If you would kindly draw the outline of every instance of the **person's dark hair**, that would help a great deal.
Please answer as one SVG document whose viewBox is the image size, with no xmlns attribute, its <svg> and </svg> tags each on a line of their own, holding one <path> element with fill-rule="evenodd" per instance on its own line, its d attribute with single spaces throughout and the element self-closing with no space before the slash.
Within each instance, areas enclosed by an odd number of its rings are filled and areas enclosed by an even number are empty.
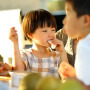
<svg viewBox="0 0 90 90">
<path fill-rule="evenodd" d="M 70 2 L 72 4 L 73 8 L 76 12 L 78 17 L 79 17 L 86 14 L 89 15 L 90 15 L 90 0 L 66 0 L 66 2 Z"/>
<path fill-rule="evenodd" d="M 42 9 L 38 9 L 40 10 L 33 10 L 26 14 L 24 17 L 22 24 L 22 28 L 27 39 L 31 41 L 32 41 L 30 37 L 29 38 L 27 34 L 31 34 L 29 33 L 33 34 L 36 30 L 38 27 L 42 28 L 46 26 L 51 27 L 55 27 L 53 28 L 57 29 L 57 26 L 56 21 L 53 15 L 47 11 Z"/>
</svg>

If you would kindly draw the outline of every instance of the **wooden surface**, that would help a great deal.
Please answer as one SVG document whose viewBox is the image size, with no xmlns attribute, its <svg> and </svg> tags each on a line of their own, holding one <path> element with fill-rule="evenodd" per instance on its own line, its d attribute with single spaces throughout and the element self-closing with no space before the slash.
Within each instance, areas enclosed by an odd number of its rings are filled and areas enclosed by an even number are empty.
<svg viewBox="0 0 90 90">
<path fill-rule="evenodd" d="M 10 77 L 4 76 L 0 76 L 0 81 L 7 81 L 7 82 L 12 78 Z"/>
</svg>

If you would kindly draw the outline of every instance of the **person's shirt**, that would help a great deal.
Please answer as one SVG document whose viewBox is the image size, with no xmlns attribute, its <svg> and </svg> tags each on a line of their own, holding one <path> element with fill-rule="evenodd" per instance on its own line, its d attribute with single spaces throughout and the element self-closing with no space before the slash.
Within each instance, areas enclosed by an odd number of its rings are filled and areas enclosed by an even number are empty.
<svg viewBox="0 0 90 90">
<path fill-rule="evenodd" d="M 56 34 L 56 38 L 62 41 L 63 41 L 65 47 L 65 51 L 66 50 L 69 62 L 73 67 L 74 65 L 75 59 L 74 46 L 74 40 L 70 38 L 64 33 L 62 29 L 61 29 L 57 31 Z"/>
<path fill-rule="evenodd" d="M 43 76 L 52 75 L 58 77 L 59 77 L 58 70 L 58 69 L 60 62 L 60 56 L 59 52 L 55 51 L 51 51 L 51 57 L 45 58 L 38 59 L 40 58 L 37 57 L 33 55 L 35 54 L 33 54 L 31 49 L 27 49 L 29 50 L 25 50 L 21 51 L 21 55 L 22 59 L 25 63 L 25 70 L 32 72 L 36 72 L 41 74 Z"/>
<path fill-rule="evenodd" d="M 76 74 L 77 78 L 82 81 L 87 85 L 90 85 L 90 33 L 87 37 L 79 41 L 78 46 L 77 44 L 76 57 L 75 64 Z"/>
</svg>

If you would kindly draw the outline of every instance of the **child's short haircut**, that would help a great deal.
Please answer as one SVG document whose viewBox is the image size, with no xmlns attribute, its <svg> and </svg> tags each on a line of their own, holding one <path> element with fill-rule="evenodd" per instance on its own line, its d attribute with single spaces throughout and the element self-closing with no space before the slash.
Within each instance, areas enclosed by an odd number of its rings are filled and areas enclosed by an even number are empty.
<svg viewBox="0 0 90 90">
<path fill-rule="evenodd" d="M 78 17 L 82 16 L 83 15 L 87 15 L 85 14 L 90 15 L 90 0 L 66 0 L 66 2 L 70 2 L 72 4 L 73 8 L 76 12 Z"/>
<path fill-rule="evenodd" d="M 53 15 L 47 11 L 42 9 L 38 9 L 40 10 L 35 10 L 31 11 L 25 15 L 22 23 L 22 27 L 25 35 L 28 40 L 32 41 L 30 37 L 29 38 L 27 34 L 30 34 L 31 32 L 31 34 L 35 32 L 37 28 L 40 28 L 38 27 L 42 28 L 46 26 L 49 27 L 55 27 L 53 28 L 57 29 L 57 26 L 56 21 Z"/>
</svg>

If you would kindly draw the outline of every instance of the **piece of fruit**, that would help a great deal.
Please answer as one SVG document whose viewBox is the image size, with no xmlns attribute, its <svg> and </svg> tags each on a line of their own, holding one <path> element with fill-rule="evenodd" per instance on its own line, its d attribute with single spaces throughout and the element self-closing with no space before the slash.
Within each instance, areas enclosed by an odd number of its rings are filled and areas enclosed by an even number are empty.
<svg viewBox="0 0 90 90">
<path fill-rule="evenodd" d="M 21 80 L 19 88 L 19 90 L 35 90 L 36 85 L 41 78 L 41 75 L 37 73 L 31 73 L 27 75 Z"/>
<path fill-rule="evenodd" d="M 59 87 L 59 90 L 84 90 L 82 85 L 78 80 L 74 79 L 70 79 L 66 80 L 66 81 L 61 83 Z"/>
<path fill-rule="evenodd" d="M 52 44 L 52 40 L 47 41 L 51 44 L 51 48 L 54 49 L 56 48 L 56 45 Z"/>
<path fill-rule="evenodd" d="M 60 85 L 60 79 L 52 76 L 45 76 L 47 77 L 43 77 L 38 83 L 36 87 L 36 90 L 58 90 L 58 86 Z"/>
</svg>

